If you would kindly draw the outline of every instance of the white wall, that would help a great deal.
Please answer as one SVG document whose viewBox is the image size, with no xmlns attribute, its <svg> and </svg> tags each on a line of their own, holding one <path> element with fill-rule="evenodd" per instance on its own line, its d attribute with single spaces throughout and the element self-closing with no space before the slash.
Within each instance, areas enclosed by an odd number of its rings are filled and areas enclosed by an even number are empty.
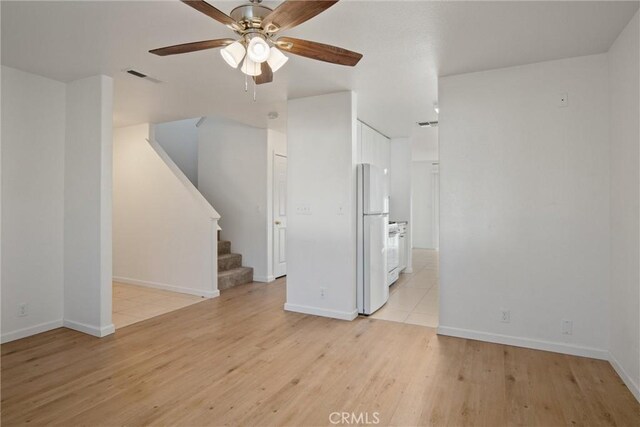
<svg viewBox="0 0 640 427">
<path fill-rule="evenodd" d="M 438 127 L 426 127 L 424 128 L 416 126 L 412 130 L 410 138 L 412 160 L 417 161 L 430 161 L 439 159 L 438 134 Z"/>
<path fill-rule="evenodd" d="M 112 149 L 113 80 L 108 76 L 94 76 L 68 83 L 66 90 L 66 118 L 64 216 L 64 319 L 65 326 L 97 336 L 103 336 L 114 332 L 114 327 L 111 321 L 112 227 Z"/>
<path fill-rule="evenodd" d="M 3 172 L 2 185 L 4 234 L 2 240 L 3 342 L 27 336 L 63 325 L 95 336 L 104 336 L 114 331 L 111 322 L 111 176 L 112 80 L 104 76 L 96 76 L 64 84 L 12 69 L 2 67 L 2 84 L 4 95 L 2 99 Z M 28 314 L 23 317 L 16 317 L 19 304 L 27 304 Z"/>
<path fill-rule="evenodd" d="M 609 344 L 613 365 L 639 401 L 640 393 L 638 389 L 640 382 L 640 261 L 639 239 L 640 233 L 639 184 L 640 180 L 639 169 L 640 155 L 639 151 L 640 137 L 639 123 L 640 111 L 639 105 L 640 93 L 639 81 L 640 71 L 640 33 L 639 14 L 637 13 L 615 42 L 609 52 L 611 167 L 611 282 L 610 297 L 611 311 Z"/>
<path fill-rule="evenodd" d="M 288 104 L 288 129 L 287 133 L 288 167 L 288 224 L 287 255 L 288 265 L 286 310 L 351 320 L 357 316 L 356 297 L 356 182 L 357 138 L 356 97 L 352 91 L 290 100 Z M 309 214 L 299 214 L 300 210 L 307 210 Z M 321 289 L 325 290 L 325 296 L 321 298 Z"/>
<path fill-rule="evenodd" d="M 389 173 L 390 183 L 390 204 L 389 219 L 392 221 L 408 221 L 408 227 L 409 249 L 413 245 L 411 238 L 412 219 L 411 212 L 412 198 L 411 161 L 411 141 L 407 138 L 396 138 L 390 140 L 390 169 Z M 412 272 L 412 254 L 409 250 L 407 268 L 403 271 L 408 273 Z"/>
<path fill-rule="evenodd" d="M 409 138 L 397 138 L 390 141 L 390 208 L 389 212 L 390 220 L 395 221 L 409 221 L 411 214 L 411 150 Z"/>
<path fill-rule="evenodd" d="M 202 197 L 191 183 L 156 142 L 149 144 L 150 128 L 148 124 L 114 129 L 114 177 L 113 230 L 114 280 L 122 282 L 154 287 L 208 297 L 220 295 L 217 289 L 217 242 L 216 229 L 218 214 Z"/>
<path fill-rule="evenodd" d="M 154 127 L 155 139 L 169 156 L 193 184 L 197 187 L 198 183 L 198 129 L 196 125 L 200 118 L 196 118 L 157 124 Z"/>
<path fill-rule="evenodd" d="M 16 339 L 56 327 L 62 326 L 63 312 L 63 232 L 64 186 L 65 100 L 65 84 L 2 66 L 2 95 L 1 127 L 2 137 L 2 272 L 2 342 Z M 28 305 L 28 316 L 18 317 L 18 306 L 23 303 Z"/>
<path fill-rule="evenodd" d="M 231 241 L 232 251 L 243 255 L 243 266 L 254 267 L 254 281 L 270 281 L 267 248 L 267 209 L 267 193 L 266 189 L 267 169 L 267 130 L 247 126 L 230 120 L 214 118 L 208 118 L 199 126 L 198 174 L 199 189 L 204 196 L 220 213 L 221 239 Z"/>
<path fill-rule="evenodd" d="M 411 216 L 413 221 L 412 228 L 412 243 L 414 248 L 433 249 L 438 249 L 436 214 L 437 205 L 434 201 L 434 185 L 437 185 L 437 178 L 434 174 L 434 169 L 437 169 L 437 165 L 434 166 L 434 161 L 413 161 L 410 168 L 411 174 L 411 192 L 412 196 L 411 203 L 412 212 Z"/>
<path fill-rule="evenodd" d="M 607 55 L 601 54 L 441 78 L 439 86 L 440 121 L 441 241 L 440 333 L 603 358 L 607 357 L 609 281 L 609 139 Z M 562 335 L 562 319 L 573 320 L 573 335 Z M 500 309 L 511 310 L 511 323 L 500 323 Z M 557 107 L 562 92 L 569 93 L 569 107 Z"/>
</svg>

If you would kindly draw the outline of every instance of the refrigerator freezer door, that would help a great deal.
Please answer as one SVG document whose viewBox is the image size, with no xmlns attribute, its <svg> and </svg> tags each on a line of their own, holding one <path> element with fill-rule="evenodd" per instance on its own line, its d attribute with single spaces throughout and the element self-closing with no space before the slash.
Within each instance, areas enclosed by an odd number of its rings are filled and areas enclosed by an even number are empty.
<svg viewBox="0 0 640 427">
<path fill-rule="evenodd" d="M 364 314 L 372 314 L 387 302 L 389 295 L 389 290 L 387 284 L 387 259 L 386 252 L 387 226 L 388 220 L 386 215 L 364 215 L 364 274 Z"/>
</svg>

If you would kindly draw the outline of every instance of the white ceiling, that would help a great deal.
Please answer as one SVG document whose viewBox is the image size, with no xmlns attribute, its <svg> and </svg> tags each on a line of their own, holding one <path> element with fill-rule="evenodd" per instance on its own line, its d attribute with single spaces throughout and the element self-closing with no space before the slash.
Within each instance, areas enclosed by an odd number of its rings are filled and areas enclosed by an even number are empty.
<svg viewBox="0 0 640 427">
<path fill-rule="evenodd" d="M 101 73 L 115 78 L 115 124 L 119 126 L 149 121 L 160 122 L 206 115 L 222 115 L 256 126 L 267 127 L 266 113 L 275 109 L 286 115 L 283 110 L 286 99 L 351 89 L 357 92 L 359 117 L 390 137 L 409 136 L 415 131 L 416 121 L 436 120 L 433 103 L 437 101 L 437 76 L 447 75 L 597 53 L 605 52 L 638 8 L 638 2 L 461 2 L 355 1 L 343 0 L 320 15 L 284 34 L 340 46 L 363 53 L 364 57 L 356 68 L 337 66 L 294 56 L 276 75 L 273 83 L 258 87 L 257 102 L 244 89 L 244 79 L 241 73 L 228 67 L 215 50 L 170 57 L 159 57 L 146 53 L 149 49 L 192 41 L 233 36 L 232 31 L 177 1 L 114 2 L 2 2 L 2 64 L 65 82 Z M 156 84 L 121 73 L 129 66 L 165 82 Z M 226 12 L 242 2 L 212 0 L 212 4 Z M 264 2 L 274 7 L 279 2 Z"/>
</svg>

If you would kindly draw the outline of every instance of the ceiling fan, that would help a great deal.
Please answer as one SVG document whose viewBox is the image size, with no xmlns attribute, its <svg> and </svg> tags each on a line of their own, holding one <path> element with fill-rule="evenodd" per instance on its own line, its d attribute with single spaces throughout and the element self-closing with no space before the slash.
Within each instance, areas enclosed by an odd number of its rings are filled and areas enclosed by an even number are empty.
<svg viewBox="0 0 640 427">
<path fill-rule="evenodd" d="M 270 83 L 273 79 L 273 73 L 283 66 L 289 59 L 281 51 L 325 62 L 354 67 L 362 57 L 362 54 L 334 46 L 295 38 L 278 36 L 282 31 L 292 28 L 312 18 L 335 4 L 339 0 L 286 0 L 273 10 L 261 4 L 261 0 L 252 0 L 248 3 L 234 8 L 229 16 L 203 0 L 181 0 L 182 2 L 228 27 L 240 37 L 236 40 L 229 38 L 210 40 L 181 44 L 151 50 L 150 53 L 162 56 L 172 55 L 222 47 L 221 54 L 223 58 L 231 67 L 236 68 L 241 65 L 240 70 L 248 76 L 252 76 L 256 84 Z"/>
</svg>

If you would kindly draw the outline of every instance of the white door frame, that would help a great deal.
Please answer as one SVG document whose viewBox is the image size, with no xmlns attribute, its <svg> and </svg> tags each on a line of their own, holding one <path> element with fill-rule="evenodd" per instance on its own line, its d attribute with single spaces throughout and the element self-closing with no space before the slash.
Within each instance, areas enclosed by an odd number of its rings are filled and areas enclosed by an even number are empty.
<svg viewBox="0 0 640 427">
<path fill-rule="evenodd" d="M 432 162 L 432 207 L 433 211 L 432 216 L 433 243 L 434 249 L 439 250 L 439 205 L 439 162 Z"/>
<path fill-rule="evenodd" d="M 274 152 L 272 162 L 272 216 L 272 224 L 270 225 L 272 228 L 272 262 L 273 274 L 275 278 L 286 275 L 286 256 L 284 263 L 280 262 L 280 231 L 284 229 L 285 230 L 284 234 L 285 250 L 286 248 L 286 219 L 286 202 L 285 205 L 285 213 L 284 217 L 280 215 L 277 205 L 279 201 L 276 195 L 281 193 L 281 189 L 277 189 L 278 175 L 276 171 L 277 164 L 277 160 L 287 160 L 287 156 L 280 154 Z M 285 178 L 285 185 L 284 189 L 285 195 L 285 201 L 287 191 Z"/>
</svg>

